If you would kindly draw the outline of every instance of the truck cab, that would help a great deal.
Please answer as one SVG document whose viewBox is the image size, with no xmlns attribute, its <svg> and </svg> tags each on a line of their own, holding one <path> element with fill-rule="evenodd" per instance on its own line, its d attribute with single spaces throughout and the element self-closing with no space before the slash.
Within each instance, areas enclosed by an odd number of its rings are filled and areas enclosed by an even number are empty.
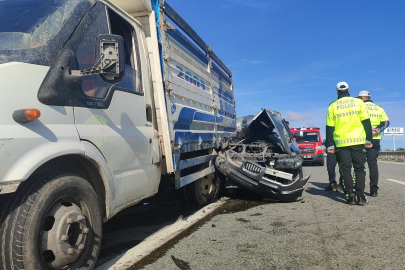
<svg viewBox="0 0 405 270">
<path fill-rule="evenodd" d="M 323 147 L 321 137 L 320 128 L 314 127 L 307 128 L 303 127 L 301 128 L 290 128 L 290 130 L 293 134 L 297 131 L 302 131 L 303 135 L 302 137 L 296 137 L 295 139 L 298 146 L 301 151 L 301 155 L 305 161 L 312 162 L 320 166 L 324 166 L 324 162 Z"/>
</svg>

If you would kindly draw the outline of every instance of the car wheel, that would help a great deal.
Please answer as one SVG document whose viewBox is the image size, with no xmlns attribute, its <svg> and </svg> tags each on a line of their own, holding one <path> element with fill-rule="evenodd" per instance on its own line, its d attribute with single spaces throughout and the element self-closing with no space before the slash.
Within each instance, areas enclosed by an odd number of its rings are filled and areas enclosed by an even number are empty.
<svg viewBox="0 0 405 270">
<path fill-rule="evenodd" d="M 100 249 L 102 230 L 102 216 L 96 193 L 88 181 L 76 175 L 65 173 L 49 173 L 29 180 L 21 184 L 18 191 L 14 193 L 3 212 L 0 234 L 2 244 L 0 248 L 0 268 L 7 270 L 16 269 L 37 270 L 54 269 L 93 269 Z"/>
<path fill-rule="evenodd" d="M 325 162 L 323 158 L 322 161 L 319 163 L 317 164 L 320 166 L 324 166 Z"/>
</svg>

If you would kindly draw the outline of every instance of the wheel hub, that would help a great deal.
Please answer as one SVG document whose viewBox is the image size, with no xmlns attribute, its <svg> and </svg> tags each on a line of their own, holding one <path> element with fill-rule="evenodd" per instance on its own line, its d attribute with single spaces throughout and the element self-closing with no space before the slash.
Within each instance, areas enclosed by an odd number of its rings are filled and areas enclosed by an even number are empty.
<svg viewBox="0 0 405 270">
<path fill-rule="evenodd" d="M 61 201 L 55 204 L 51 207 L 43 223 L 41 243 L 40 244 L 43 258 L 46 265 L 51 269 L 61 269 L 70 263 L 76 261 L 86 246 L 86 240 L 89 229 L 87 225 L 86 219 L 79 207 L 73 203 Z"/>
<path fill-rule="evenodd" d="M 200 185 L 200 190 L 202 195 L 208 199 L 214 195 L 215 189 L 216 187 L 214 182 L 213 181 L 213 175 L 211 174 L 201 178 Z"/>
</svg>

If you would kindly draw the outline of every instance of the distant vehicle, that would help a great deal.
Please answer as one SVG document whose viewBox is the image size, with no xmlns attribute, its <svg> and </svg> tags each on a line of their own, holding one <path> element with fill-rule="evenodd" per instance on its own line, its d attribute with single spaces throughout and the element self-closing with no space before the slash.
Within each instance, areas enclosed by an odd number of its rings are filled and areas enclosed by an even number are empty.
<svg viewBox="0 0 405 270">
<path fill-rule="evenodd" d="M 304 128 L 290 128 L 291 132 L 293 133 L 297 131 L 303 131 L 303 137 L 296 137 L 296 143 L 297 143 L 304 161 L 312 162 L 320 166 L 324 166 L 324 154 L 323 150 L 324 146 L 323 146 L 321 138 L 320 129 L 316 127 L 312 127 L 308 128 L 302 127 Z"/>
<path fill-rule="evenodd" d="M 19 269 L 33 270 L 54 269 L 94 269 L 99 252 L 102 236 L 102 224 L 120 211 L 156 194 L 160 184 L 170 185 L 177 189 L 185 201 L 198 205 L 205 205 L 217 199 L 221 185 L 214 163 L 221 139 L 236 135 L 236 115 L 231 71 L 189 25 L 164 0 L 38 0 L 32 1 L 2 0 L 0 4 L 0 86 L 2 95 L 0 102 L 0 270 Z M 207 12 L 192 11 L 207 20 Z"/>
<path fill-rule="evenodd" d="M 279 112 L 271 110 L 263 109 L 253 117 L 243 118 L 241 122 L 246 119 L 246 123 L 241 126 L 243 136 L 232 138 L 223 139 L 221 143 L 221 149 L 216 160 L 216 167 L 225 177 L 229 183 L 244 188 L 261 195 L 283 201 L 296 201 L 301 195 L 310 176 L 303 176 L 302 165 L 303 159 L 290 131 Z M 302 136 L 302 132 L 298 131 L 293 135 L 296 137 Z"/>
</svg>

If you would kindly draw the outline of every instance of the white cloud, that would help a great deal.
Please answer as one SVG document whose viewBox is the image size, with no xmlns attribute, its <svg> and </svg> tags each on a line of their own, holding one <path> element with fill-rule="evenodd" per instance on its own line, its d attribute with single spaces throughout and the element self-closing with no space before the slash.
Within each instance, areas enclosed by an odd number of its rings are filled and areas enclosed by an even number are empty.
<svg viewBox="0 0 405 270">
<path fill-rule="evenodd" d="M 284 116 L 285 119 L 289 121 L 304 121 L 310 118 L 311 118 L 308 114 L 295 112 L 289 111 L 288 110 Z"/>
</svg>

